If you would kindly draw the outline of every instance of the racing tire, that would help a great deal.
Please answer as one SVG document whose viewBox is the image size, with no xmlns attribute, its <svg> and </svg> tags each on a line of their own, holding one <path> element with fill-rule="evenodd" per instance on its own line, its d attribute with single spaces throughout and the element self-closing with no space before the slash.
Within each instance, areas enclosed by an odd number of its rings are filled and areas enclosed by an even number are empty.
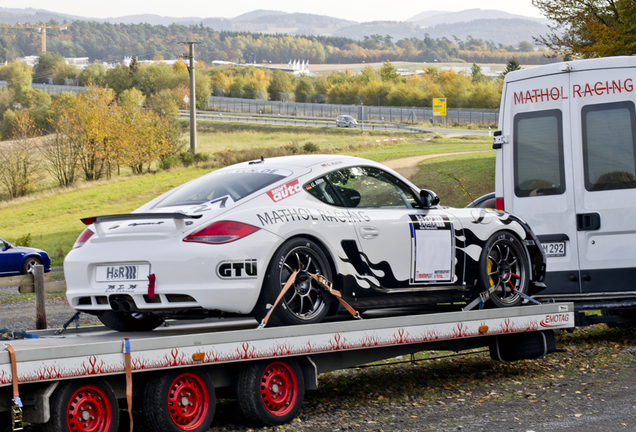
<svg viewBox="0 0 636 432">
<path fill-rule="evenodd" d="M 61 382 L 50 398 L 50 420 L 43 425 L 43 432 L 117 432 L 119 421 L 119 409 L 115 393 L 109 384 L 104 379 L 89 379 L 87 380 L 75 380 Z"/>
<path fill-rule="evenodd" d="M 324 276 L 327 280 L 332 281 L 332 274 L 328 259 L 320 247 L 314 242 L 306 238 L 299 237 L 288 241 L 279 248 L 273 256 L 268 266 L 259 298 L 252 312 L 255 319 L 260 322 L 266 315 L 270 306 L 274 304 L 282 289 L 294 270 L 298 271 L 295 281 L 280 301 L 271 315 L 268 322 L 268 326 L 294 325 L 316 323 L 321 322 L 329 312 L 333 297 L 318 286 L 307 272 Z"/>
<path fill-rule="evenodd" d="M 236 396 L 240 410 L 247 420 L 255 425 L 272 426 L 288 423 L 297 416 L 303 401 L 305 388 L 302 372 L 296 361 L 290 360 L 278 360 L 252 363 L 239 372 L 236 388 Z"/>
<path fill-rule="evenodd" d="M 518 306 L 522 303 L 523 299 L 518 293 L 528 294 L 529 284 L 529 265 L 524 246 L 514 235 L 508 232 L 499 232 L 492 235 L 486 243 L 480 257 L 478 278 L 481 291 L 485 291 L 496 285 L 496 289 L 490 295 L 490 303 L 498 308 Z"/>
<path fill-rule="evenodd" d="M 113 330 L 124 332 L 150 331 L 161 325 L 164 321 L 163 319 L 151 313 L 134 313 L 122 312 L 106 311 L 102 314 L 98 315 L 98 319 L 107 327 Z"/>
<path fill-rule="evenodd" d="M 26 275 L 29 274 L 33 274 L 33 267 L 36 265 L 42 265 L 42 262 L 39 258 L 35 257 L 28 257 L 24 263 L 23 262 L 22 274 Z"/>
<path fill-rule="evenodd" d="M 181 369 L 159 374 L 145 384 L 142 405 L 145 419 L 150 430 L 166 432 L 203 432 L 208 430 L 213 420 L 215 411 L 216 397 L 213 383 L 206 371 L 192 369 Z"/>
</svg>

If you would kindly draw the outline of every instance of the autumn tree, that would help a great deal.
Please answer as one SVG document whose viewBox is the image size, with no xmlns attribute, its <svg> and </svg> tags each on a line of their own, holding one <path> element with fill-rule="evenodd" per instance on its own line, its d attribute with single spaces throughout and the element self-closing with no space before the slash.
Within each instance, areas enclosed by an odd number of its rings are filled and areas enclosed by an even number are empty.
<svg viewBox="0 0 636 432">
<path fill-rule="evenodd" d="M 47 163 L 44 166 L 47 172 L 54 178 L 55 178 L 60 186 L 69 186 L 76 182 L 80 159 L 81 141 L 79 138 L 69 126 L 74 123 L 69 117 L 72 111 L 67 108 L 63 108 L 58 114 L 59 114 L 54 121 L 54 133 L 44 139 L 40 146 L 40 150 Z"/>
<path fill-rule="evenodd" d="M 33 139 L 39 134 L 34 121 L 28 113 L 24 111 L 20 111 L 15 114 L 12 141 L 3 144 L 0 154 L 0 181 L 11 198 L 23 196 L 33 189 L 38 177 L 38 158 L 37 153 L 33 150 L 35 146 Z"/>
<path fill-rule="evenodd" d="M 534 40 L 561 55 L 586 58 L 622 55 L 633 55 L 636 51 L 636 3 L 632 0 L 533 0 L 533 5 L 539 9 L 544 16 L 555 24 L 549 25 L 551 32 Z"/>
</svg>

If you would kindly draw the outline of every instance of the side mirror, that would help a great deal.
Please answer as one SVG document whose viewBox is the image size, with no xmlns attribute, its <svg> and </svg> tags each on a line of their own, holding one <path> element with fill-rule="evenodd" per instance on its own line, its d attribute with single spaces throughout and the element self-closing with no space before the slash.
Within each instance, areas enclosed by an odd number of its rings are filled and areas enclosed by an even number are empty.
<svg viewBox="0 0 636 432">
<path fill-rule="evenodd" d="M 420 189 L 420 203 L 424 208 L 428 208 L 436 206 L 440 203 L 440 198 L 432 191 L 425 189 Z"/>
</svg>

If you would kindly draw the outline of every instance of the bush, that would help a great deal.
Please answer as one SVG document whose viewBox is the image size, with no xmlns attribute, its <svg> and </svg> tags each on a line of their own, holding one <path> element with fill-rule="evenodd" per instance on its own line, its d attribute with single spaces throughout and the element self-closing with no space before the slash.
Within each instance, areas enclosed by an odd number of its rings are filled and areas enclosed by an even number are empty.
<svg viewBox="0 0 636 432">
<path fill-rule="evenodd" d="M 195 156 L 190 152 L 185 151 L 187 152 L 182 152 L 178 155 L 180 159 L 182 164 L 187 167 L 191 166 L 195 161 Z"/>
<path fill-rule="evenodd" d="M 160 169 L 165 170 L 169 170 L 180 165 L 181 165 L 181 160 L 178 158 L 174 156 L 169 156 L 167 157 L 161 161 L 160 165 Z"/>
<path fill-rule="evenodd" d="M 320 148 L 317 144 L 310 142 L 308 142 L 303 145 L 303 150 L 308 153 L 312 153 L 316 152 L 320 150 Z"/>
<path fill-rule="evenodd" d="M 206 153 L 196 153 L 194 156 L 194 161 L 198 163 L 199 162 L 207 162 L 210 158 L 210 156 Z"/>
<path fill-rule="evenodd" d="M 27 234 L 17 239 L 15 243 L 16 245 L 17 246 L 30 247 L 32 242 L 31 235 L 30 233 Z"/>
</svg>

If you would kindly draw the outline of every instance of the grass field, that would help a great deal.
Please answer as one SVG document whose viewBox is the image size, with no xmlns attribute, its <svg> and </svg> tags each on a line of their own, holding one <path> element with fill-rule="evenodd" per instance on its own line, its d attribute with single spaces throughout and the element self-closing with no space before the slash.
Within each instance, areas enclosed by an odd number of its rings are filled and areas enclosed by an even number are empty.
<svg viewBox="0 0 636 432">
<path fill-rule="evenodd" d="M 53 266 L 60 266 L 77 237 L 85 227 L 79 219 L 84 217 L 109 214 L 128 213 L 161 193 L 210 171 L 215 158 L 209 162 L 197 167 L 181 168 L 137 176 L 116 177 L 106 181 L 82 183 L 72 188 L 43 190 L 19 199 L 0 202 L 0 236 L 11 242 L 30 233 L 33 246 L 46 250 L 52 258 Z M 224 125 L 209 131 L 202 130 L 198 138 L 202 144 L 199 150 L 213 155 L 220 152 L 239 159 L 254 149 L 270 149 L 274 147 L 289 146 L 295 152 L 309 142 L 317 146 L 315 153 L 323 152 L 355 155 L 379 161 L 419 155 L 489 149 L 491 144 L 430 144 L 424 136 L 389 134 L 349 134 L 345 132 L 302 130 L 298 128 L 247 128 L 243 125 Z M 422 179 L 441 195 L 446 203 L 450 202 L 446 192 L 459 193 L 451 188 L 441 187 L 447 179 L 443 176 Z M 408 138 L 400 141 L 376 142 L 385 138 Z M 251 159 L 258 158 L 259 150 Z M 470 165 L 470 158 L 463 161 Z M 440 182 L 440 187 L 432 182 Z"/>
</svg>

